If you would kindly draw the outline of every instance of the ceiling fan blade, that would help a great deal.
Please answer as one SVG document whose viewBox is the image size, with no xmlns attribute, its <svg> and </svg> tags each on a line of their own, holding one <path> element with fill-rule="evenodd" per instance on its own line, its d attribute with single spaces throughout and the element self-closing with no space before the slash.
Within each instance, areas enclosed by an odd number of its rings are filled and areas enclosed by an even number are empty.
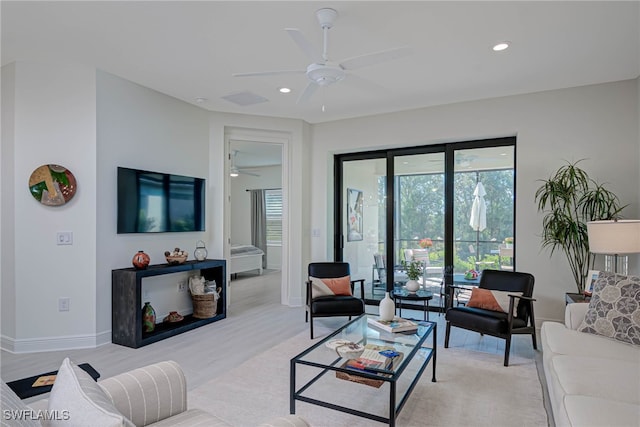
<svg viewBox="0 0 640 427">
<path fill-rule="evenodd" d="M 389 90 L 387 88 L 372 81 L 359 76 L 355 74 L 349 73 L 342 82 L 346 85 L 353 87 L 366 92 L 370 92 L 377 93 L 386 92 Z"/>
<path fill-rule="evenodd" d="M 346 70 L 353 70 L 400 58 L 407 56 L 413 53 L 412 47 L 401 47 L 392 49 L 358 56 L 341 61 L 339 65 Z"/>
<path fill-rule="evenodd" d="M 258 72 L 240 73 L 236 73 L 232 75 L 235 77 L 241 77 L 264 76 L 276 75 L 297 74 L 302 74 L 306 73 L 306 70 L 282 70 L 278 71 L 270 71 Z"/>
<path fill-rule="evenodd" d="M 309 82 L 305 89 L 304 90 L 301 94 L 296 103 L 299 104 L 308 101 L 318 88 L 318 85 L 313 82 Z"/>
<path fill-rule="evenodd" d="M 326 62 L 319 50 L 307 40 L 303 34 L 298 29 L 290 28 L 286 28 L 285 30 L 296 44 L 314 63 L 318 63 L 323 64 Z"/>
<path fill-rule="evenodd" d="M 262 176 L 256 173 L 250 172 L 240 169 L 239 168 L 238 173 L 246 175 L 248 175 L 257 177 Z"/>
</svg>

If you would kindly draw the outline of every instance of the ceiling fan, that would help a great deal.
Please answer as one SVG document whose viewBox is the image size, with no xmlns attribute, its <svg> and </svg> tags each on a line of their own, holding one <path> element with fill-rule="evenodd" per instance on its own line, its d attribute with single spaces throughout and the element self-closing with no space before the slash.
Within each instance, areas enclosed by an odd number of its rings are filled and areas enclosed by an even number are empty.
<svg viewBox="0 0 640 427">
<path fill-rule="evenodd" d="M 297 104 L 307 101 L 320 86 L 327 86 L 341 81 L 347 77 L 347 72 L 353 70 L 406 56 L 412 53 L 412 49 L 408 47 L 402 47 L 361 55 L 338 62 L 330 61 L 328 53 L 328 32 L 332 27 L 338 15 L 337 10 L 330 8 L 323 8 L 316 11 L 316 15 L 323 32 L 323 49 L 322 54 L 307 40 L 300 30 L 292 28 L 286 28 L 285 30 L 297 45 L 313 62 L 304 70 L 292 70 L 270 71 L 232 74 L 236 77 L 245 77 L 290 74 L 305 74 L 310 81 L 298 99 Z"/>
<path fill-rule="evenodd" d="M 237 167 L 235 163 L 236 161 L 236 157 L 239 152 L 238 150 L 233 150 L 231 156 L 230 176 L 232 177 L 236 177 L 240 174 L 249 175 L 259 177 L 260 175 L 256 173 L 250 172 L 241 168 Z"/>
</svg>

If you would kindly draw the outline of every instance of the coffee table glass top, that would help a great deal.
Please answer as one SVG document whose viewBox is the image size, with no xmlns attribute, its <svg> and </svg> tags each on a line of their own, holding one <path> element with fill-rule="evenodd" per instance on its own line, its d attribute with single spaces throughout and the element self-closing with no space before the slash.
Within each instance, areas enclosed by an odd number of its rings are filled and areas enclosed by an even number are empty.
<svg viewBox="0 0 640 427">
<path fill-rule="evenodd" d="M 417 331 L 396 333 L 390 333 L 368 324 L 367 316 L 377 318 L 377 316 L 365 314 L 348 323 L 343 327 L 326 337 L 293 359 L 297 362 L 301 362 L 305 364 L 320 367 L 326 367 L 333 370 L 351 372 L 341 366 L 348 360 L 340 357 L 336 351 L 327 346 L 330 341 L 340 339 L 365 345 L 370 344 L 391 347 L 403 356 L 399 362 L 393 364 L 390 370 L 373 370 L 393 376 L 404 369 L 405 365 L 409 363 L 417 352 L 428 350 L 422 346 L 435 327 L 435 323 L 426 321 L 415 321 L 419 325 Z"/>
</svg>

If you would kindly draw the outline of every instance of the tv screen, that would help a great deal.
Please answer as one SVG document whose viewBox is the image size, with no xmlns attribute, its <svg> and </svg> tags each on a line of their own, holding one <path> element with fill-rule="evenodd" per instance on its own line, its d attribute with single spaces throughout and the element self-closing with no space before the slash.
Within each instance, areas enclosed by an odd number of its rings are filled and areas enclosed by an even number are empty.
<svg viewBox="0 0 640 427">
<path fill-rule="evenodd" d="M 117 172 L 117 234 L 130 233 L 179 232 L 204 231 L 205 205 L 205 179 L 118 167 Z"/>
</svg>

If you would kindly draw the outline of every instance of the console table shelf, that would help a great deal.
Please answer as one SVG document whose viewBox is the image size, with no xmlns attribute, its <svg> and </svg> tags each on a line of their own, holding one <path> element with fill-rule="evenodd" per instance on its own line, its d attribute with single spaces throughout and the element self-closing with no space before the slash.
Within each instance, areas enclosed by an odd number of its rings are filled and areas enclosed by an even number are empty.
<svg viewBox="0 0 640 427">
<path fill-rule="evenodd" d="M 226 317 L 226 260 L 205 260 L 203 261 L 188 261 L 182 264 L 174 265 L 163 264 L 151 265 L 143 270 L 128 268 L 112 270 L 112 343 L 134 348 L 144 346 L 222 319 Z M 217 287 L 222 288 L 215 317 L 204 319 L 198 319 L 189 314 L 182 321 L 170 324 L 166 323 L 156 324 L 154 331 L 147 333 L 143 332 L 142 319 L 142 279 L 150 277 L 194 270 L 200 270 L 202 276 L 209 281 L 215 280 Z"/>
</svg>

